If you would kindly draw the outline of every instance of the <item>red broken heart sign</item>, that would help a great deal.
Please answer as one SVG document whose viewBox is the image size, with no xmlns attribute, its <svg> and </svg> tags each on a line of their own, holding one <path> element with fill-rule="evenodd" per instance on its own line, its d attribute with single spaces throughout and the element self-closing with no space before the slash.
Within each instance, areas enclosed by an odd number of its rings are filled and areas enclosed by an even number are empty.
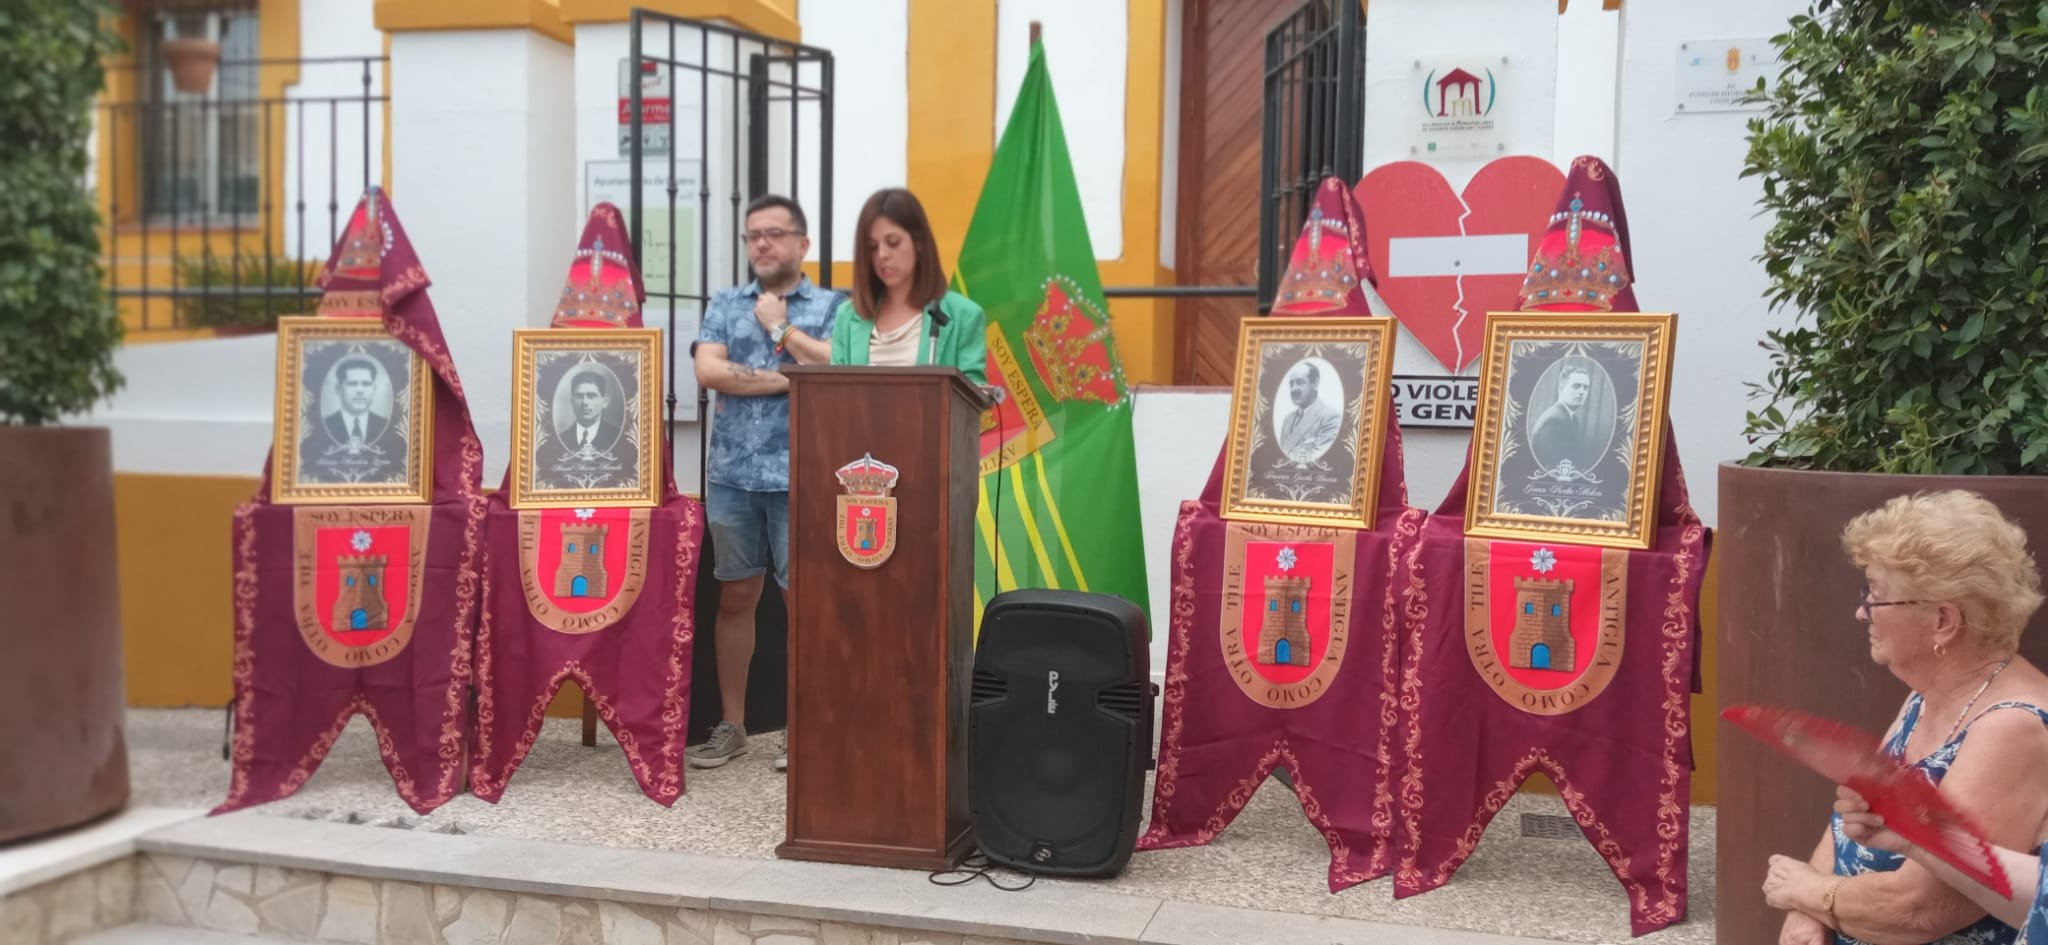
<svg viewBox="0 0 2048 945">
<path fill-rule="evenodd" d="M 1484 166 L 1465 187 L 1462 201 L 1434 166 L 1410 161 L 1385 164 L 1368 173 L 1354 190 L 1366 218 L 1370 260 L 1378 277 L 1376 289 L 1402 325 L 1452 372 L 1459 372 L 1477 357 L 1484 336 L 1485 312 L 1517 310 L 1526 269 L 1475 275 L 1405 275 L 1390 266 L 1390 244 L 1399 239 L 1517 234 L 1527 237 L 1521 257 L 1524 268 L 1545 229 L 1566 181 L 1562 172 L 1541 158 L 1518 156 L 1498 159 Z"/>
</svg>

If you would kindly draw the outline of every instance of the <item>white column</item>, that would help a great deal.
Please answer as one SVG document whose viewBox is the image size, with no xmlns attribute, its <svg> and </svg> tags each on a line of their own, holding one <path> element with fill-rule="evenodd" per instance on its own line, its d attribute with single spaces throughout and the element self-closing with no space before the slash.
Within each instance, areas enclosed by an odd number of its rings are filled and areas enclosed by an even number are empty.
<svg viewBox="0 0 2048 945">
<path fill-rule="evenodd" d="M 570 47 L 527 28 L 398 32 L 391 40 L 393 204 L 433 285 L 430 291 L 484 448 L 484 486 L 496 487 L 509 462 L 512 330 L 546 325 L 551 317 L 580 230 L 574 194 L 566 185 L 575 159 L 571 89 L 573 58 Z"/>
</svg>

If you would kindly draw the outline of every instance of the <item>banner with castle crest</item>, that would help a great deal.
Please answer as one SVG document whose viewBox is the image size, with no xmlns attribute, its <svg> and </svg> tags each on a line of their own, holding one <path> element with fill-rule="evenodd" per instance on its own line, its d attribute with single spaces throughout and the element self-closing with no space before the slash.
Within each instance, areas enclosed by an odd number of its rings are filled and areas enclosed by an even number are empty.
<svg viewBox="0 0 2048 945">
<path fill-rule="evenodd" d="M 1218 624 L 1226 667 L 1246 697 L 1261 705 L 1279 709 L 1304 708 L 1326 694 L 1343 662 L 1348 642 L 1357 531 L 1232 523 L 1226 531 L 1223 619 Z"/>
<path fill-rule="evenodd" d="M 426 508 L 393 506 L 322 509 L 302 506 L 296 510 L 293 554 L 295 563 L 294 610 L 302 637 L 315 656 L 337 667 L 358 667 L 384 663 L 398 656 L 411 641 L 425 575 L 430 517 Z"/>
<path fill-rule="evenodd" d="M 547 629 L 570 634 L 592 633 L 612 625 L 635 606 L 644 585 L 649 561 L 648 541 L 651 527 L 647 509 L 581 508 L 529 510 L 519 512 L 519 554 L 521 578 L 529 613 Z"/>
<path fill-rule="evenodd" d="M 1510 706 L 1538 715 L 1561 715 L 1579 709 L 1601 695 L 1614 678 L 1625 653 L 1628 558 L 1626 549 L 1467 539 L 1465 559 L 1465 640 L 1475 671 Z"/>
</svg>

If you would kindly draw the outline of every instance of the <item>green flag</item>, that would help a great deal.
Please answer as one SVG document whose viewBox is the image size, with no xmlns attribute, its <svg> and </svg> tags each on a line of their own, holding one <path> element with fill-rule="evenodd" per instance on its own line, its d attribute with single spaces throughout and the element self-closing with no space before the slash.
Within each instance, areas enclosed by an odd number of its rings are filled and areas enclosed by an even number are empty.
<svg viewBox="0 0 2048 945">
<path fill-rule="evenodd" d="M 983 417 L 976 557 L 977 628 L 982 607 L 996 592 L 1020 588 L 1074 589 L 1121 595 L 1142 608 L 1148 605 L 1135 464 L 1130 395 L 1113 335 L 1042 45 L 1034 44 L 1026 77 L 999 143 L 955 269 L 954 288 L 984 307 L 988 317 L 988 378 L 1005 389 L 1003 403 Z"/>
</svg>

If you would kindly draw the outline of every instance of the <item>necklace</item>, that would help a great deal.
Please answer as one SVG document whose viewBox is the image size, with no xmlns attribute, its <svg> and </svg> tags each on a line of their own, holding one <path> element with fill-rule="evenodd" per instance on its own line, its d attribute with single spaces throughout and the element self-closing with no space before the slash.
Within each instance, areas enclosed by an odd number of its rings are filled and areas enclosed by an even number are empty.
<svg viewBox="0 0 2048 945">
<path fill-rule="evenodd" d="M 1941 744 L 1945 745 L 1952 741 L 1975 704 L 1996 678 L 2011 661 L 2013 657 L 2009 656 L 2000 662 L 1987 676 L 1983 683 L 1962 709 Z"/>
</svg>

